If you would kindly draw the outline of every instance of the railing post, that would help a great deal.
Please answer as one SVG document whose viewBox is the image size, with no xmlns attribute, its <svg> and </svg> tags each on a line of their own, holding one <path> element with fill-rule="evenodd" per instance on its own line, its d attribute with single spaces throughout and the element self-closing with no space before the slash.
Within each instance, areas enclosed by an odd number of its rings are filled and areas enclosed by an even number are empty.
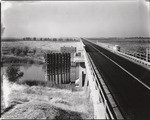
<svg viewBox="0 0 150 120">
<path fill-rule="evenodd" d="M 146 62 L 148 62 L 148 60 L 149 48 L 146 48 Z"/>
</svg>

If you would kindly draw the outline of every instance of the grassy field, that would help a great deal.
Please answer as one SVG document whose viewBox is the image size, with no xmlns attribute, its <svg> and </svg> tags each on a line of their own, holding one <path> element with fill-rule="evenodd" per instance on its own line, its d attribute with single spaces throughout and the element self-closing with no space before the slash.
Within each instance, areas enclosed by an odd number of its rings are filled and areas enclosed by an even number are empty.
<svg viewBox="0 0 150 120">
<path fill-rule="evenodd" d="M 3 63 L 13 63 L 20 64 L 18 63 L 24 64 L 22 63 L 26 64 L 24 63 L 29 64 L 34 64 L 32 63 L 37 64 L 44 64 L 43 60 L 39 58 L 35 58 L 28 56 L 21 57 L 21 56 L 7 55 L 3 55 L 1 58 Z"/>
<path fill-rule="evenodd" d="M 77 47 L 78 50 L 80 47 L 80 42 L 58 42 L 44 41 L 17 41 L 11 42 L 11 41 L 9 42 L 1 42 L 2 46 L 2 48 L 6 48 L 7 46 L 7 48 L 11 47 L 22 46 L 27 46 L 31 48 L 39 48 L 45 50 L 60 51 L 60 47 L 66 46 L 67 47 L 72 47 L 70 46 Z"/>
<path fill-rule="evenodd" d="M 81 49 L 81 47 L 80 42 L 75 42 L 71 41 L 67 42 L 61 42 L 43 41 L 12 41 L 7 42 L 1 42 L 2 48 L 2 61 L 8 63 L 12 61 L 13 62 L 27 63 L 29 62 L 33 63 L 35 60 L 35 63 L 39 61 L 39 62 L 43 60 L 45 55 L 45 53 L 50 52 L 61 52 L 60 49 L 60 48 L 64 46 L 67 47 L 75 47 L 78 49 L 76 50 Z"/>
<path fill-rule="evenodd" d="M 149 38 L 145 39 L 141 39 L 143 38 L 138 39 L 134 38 L 136 39 L 122 39 L 124 38 L 120 39 L 119 38 L 117 39 L 91 39 L 92 42 L 97 43 L 98 41 L 99 45 L 101 43 L 105 43 L 114 45 L 118 45 L 122 48 L 121 49 L 137 52 L 141 52 L 144 53 L 146 52 L 146 48 L 149 48 L 150 50 L 150 38 L 148 39 Z"/>
<path fill-rule="evenodd" d="M 6 110 L 2 112 L 2 118 L 9 119 L 93 119 L 93 108 L 88 94 L 87 94 L 83 91 L 72 91 L 72 89 L 67 89 L 64 87 L 63 89 L 46 87 L 38 86 L 32 86 L 32 87 L 25 85 L 19 85 L 15 84 L 11 86 L 12 90 L 10 95 L 9 106 Z M 70 86 L 65 86 L 68 87 Z"/>
</svg>

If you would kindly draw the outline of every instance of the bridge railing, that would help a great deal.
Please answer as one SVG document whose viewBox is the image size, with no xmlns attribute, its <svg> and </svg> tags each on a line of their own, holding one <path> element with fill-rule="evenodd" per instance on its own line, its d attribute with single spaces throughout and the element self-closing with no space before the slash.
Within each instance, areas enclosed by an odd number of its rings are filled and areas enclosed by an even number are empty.
<svg viewBox="0 0 150 120">
<path fill-rule="evenodd" d="M 109 119 L 119 119 L 123 118 L 123 117 L 116 103 L 113 98 L 113 97 L 110 92 L 105 83 L 100 75 L 100 74 L 97 69 L 92 60 L 89 54 L 88 53 L 88 57 L 91 64 L 91 69 L 94 79 L 94 80 L 96 84 L 95 83 L 95 87 L 99 92 L 99 96 L 100 100 L 103 104 L 105 108 L 106 114 L 106 118 Z"/>
<path fill-rule="evenodd" d="M 124 57 L 135 61 L 136 62 L 141 64 L 147 67 L 148 67 L 149 70 L 150 67 L 150 54 L 148 50 L 146 50 L 146 53 L 142 53 L 129 50 L 124 50 L 126 49 L 121 48 L 118 50 L 116 50 L 114 49 L 115 45 L 104 43 L 97 42 L 97 46 L 98 45 L 113 52 L 115 52 L 122 56 L 124 56 Z"/>
<path fill-rule="evenodd" d="M 92 96 L 98 99 L 98 101 L 95 101 L 97 102 L 92 104 L 102 103 L 104 108 L 105 113 L 105 117 L 108 119 L 123 119 L 123 117 L 122 113 L 121 113 L 119 108 L 110 92 L 106 85 L 97 69 L 92 60 L 90 56 L 85 50 L 85 48 L 83 48 L 83 50 L 86 63 L 87 61 L 86 65 L 87 69 L 91 69 L 89 70 L 90 72 L 86 74 L 90 74 L 90 76 L 93 76 L 88 80 L 90 81 L 89 84 L 95 83 L 94 84 L 91 89 L 97 93 L 98 94 L 94 94 L 94 96 Z M 97 111 L 99 115 L 102 111 Z M 97 107 L 98 107 L 98 105 L 94 105 Z"/>
<path fill-rule="evenodd" d="M 150 62 L 150 53 L 139 52 L 127 50 L 121 48 L 119 52 L 125 53 L 126 54 L 137 58 L 143 60 L 147 62 Z"/>
</svg>

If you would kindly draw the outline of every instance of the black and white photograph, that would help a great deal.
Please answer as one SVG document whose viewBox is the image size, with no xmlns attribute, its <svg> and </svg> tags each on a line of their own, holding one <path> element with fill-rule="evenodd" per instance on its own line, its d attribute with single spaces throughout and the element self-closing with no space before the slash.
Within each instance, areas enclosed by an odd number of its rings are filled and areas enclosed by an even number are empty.
<svg viewBox="0 0 150 120">
<path fill-rule="evenodd" d="M 100 119 L 135 119 L 146 120 L 150 119 L 150 0 L 77 0 L 68 1 L 58 0 L 22 0 L 1 0 L 1 59 L 0 63 L 1 71 L 1 119 L 45 119 L 49 120 L 54 119 Z"/>
</svg>

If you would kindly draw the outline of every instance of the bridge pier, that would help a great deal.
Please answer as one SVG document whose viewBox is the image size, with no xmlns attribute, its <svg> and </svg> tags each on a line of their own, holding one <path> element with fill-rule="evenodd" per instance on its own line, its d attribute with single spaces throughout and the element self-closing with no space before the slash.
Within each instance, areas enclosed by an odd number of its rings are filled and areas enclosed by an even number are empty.
<svg viewBox="0 0 150 120">
<path fill-rule="evenodd" d="M 49 53 L 51 54 L 46 54 L 46 74 L 45 78 L 47 82 L 48 80 L 51 85 L 60 84 L 60 83 L 65 84 L 70 82 L 70 74 L 71 64 L 70 53 Z"/>
</svg>

